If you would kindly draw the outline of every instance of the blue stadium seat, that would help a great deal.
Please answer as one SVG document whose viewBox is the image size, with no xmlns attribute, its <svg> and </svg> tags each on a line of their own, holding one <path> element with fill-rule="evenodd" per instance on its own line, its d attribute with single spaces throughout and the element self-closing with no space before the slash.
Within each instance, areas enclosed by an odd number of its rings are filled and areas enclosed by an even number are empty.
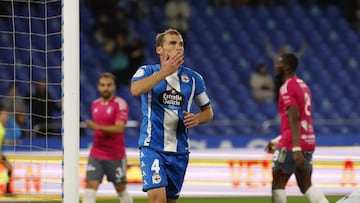
<svg viewBox="0 0 360 203">
<path fill-rule="evenodd" d="M 198 127 L 189 130 L 190 137 L 191 137 L 191 133 L 192 134 L 207 136 L 212 136 L 221 134 L 224 135 L 224 133 L 218 132 L 217 132 L 216 128 L 211 127 L 203 125 L 199 126 L 196 126 Z"/>
<path fill-rule="evenodd" d="M 273 101 L 264 101 L 259 104 L 259 111 L 264 114 L 267 119 L 272 119 L 276 117 L 278 112 L 278 110 L 277 103 Z"/>
<path fill-rule="evenodd" d="M 314 104 L 312 108 L 313 109 L 312 116 L 313 121 L 314 120 L 321 119 L 323 118 L 322 114 L 317 111 L 317 108 L 315 108 Z"/>
<path fill-rule="evenodd" d="M 291 15 L 294 20 L 301 21 L 303 17 L 307 14 L 302 6 L 295 4 L 293 5 L 292 5 L 288 11 L 290 15 Z"/>
<path fill-rule="evenodd" d="M 318 43 L 317 46 L 318 44 L 317 50 L 319 59 L 327 59 L 325 60 L 324 60 L 325 62 L 329 60 L 328 59 L 334 59 L 332 50 L 327 44 L 323 43 Z"/>
<path fill-rule="evenodd" d="M 207 7 L 208 5 L 208 1 L 206 0 L 199 0 L 195 1 L 191 1 L 191 5 L 195 8 L 199 9 L 203 9 Z"/>
<path fill-rule="evenodd" d="M 321 84 L 317 83 L 312 83 L 309 87 L 312 93 L 312 97 L 314 105 L 315 104 L 317 104 L 321 103 L 322 100 L 325 96 L 325 90 L 324 88 Z"/>
<path fill-rule="evenodd" d="M 316 134 L 333 134 L 333 132 L 331 132 L 329 127 L 327 126 L 318 125 L 314 127 L 314 130 Z"/>
<path fill-rule="evenodd" d="M 162 22 L 166 20 L 166 14 L 165 16 L 164 8 L 162 7 L 157 6 L 153 6 L 152 8 L 151 6 L 151 16 L 153 21 L 159 24 L 164 23 Z"/>
<path fill-rule="evenodd" d="M 29 34 L 23 34 L 17 33 L 15 36 L 15 46 L 19 48 L 23 48 L 28 49 L 30 48 L 30 43 Z"/>
<path fill-rule="evenodd" d="M 334 101 L 330 98 L 326 97 L 322 99 L 321 106 L 321 107 L 317 109 L 322 114 L 322 118 L 327 119 L 339 118 L 337 113 L 335 111 L 336 109 Z"/>
<path fill-rule="evenodd" d="M 252 126 L 238 125 L 236 126 L 233 127 L 233 128 L 235 132 L 234 134 L 237 135 L 250 135 L 254 134 L 254 131 L 255 133 L 257 129 L 255 128 L 257 127 Z"/>
<path fill-rule="evenodd" d="M 14 19 L 10 18 L 2 18 L 0 22 L 0 30 L 1 30 L 5 32 L 11 32 L 13 31 L 12 20 Z"/>
<path fill-rule="evenodd" d="M 340 113 L 333 109 L 336 109 L 334 105 L 332 111 L 327 112 L 326 114 L 326 118 L 329 119 L 338 119 L 343 117 L 341 116 Z"/>
<path fill-rule="evenodd" d="M 2 95 L 6 95 L 7 94 L 7 90 L 8 82 L 5 81 L 7 80 L 12 80 L 13 78 L 13 70 L 11 71 L 10 72 L 8 66 L 2 65 L 0 65 L 0 91 Z"/>
<path fill-rule="evenodd" d="M 298 29 L 294 28 L 292 31 L 291 37 L 290 35 L 288 38 L 288 40 L 290 44 L 296 47 L 300 47 L 304 42 L 308 42 L 307 41 L 305 38 L 304 34 L 300 31 Z M 307 49 L 306 52 L 308 51 Z"/>
<path fill-rule="evenodd" d="M 42 50 L 46 50 L 47 47 L 46 38 L 45 36 L 38 35 L 35 35 L 31 36 L 31 46 L 35 49 Z"/>
<path fill-rule="evenodd" d="M 313 46 L 322 46 L 324 45 L 323 40 L 324 42 L 324 37 L 320 32 L 315 29 L 313 30 L 309 33 L 310 32 L 304 32 L 304 33 L 306 37 L 307 43 Z M 330 51 L 326 50 L 325 50 L 327 54 Z M 321 54 L 320 50 L 318 54 Z"/>
<path fill-rule="evenodd" d="M 347 33 L 352 31 L 352 29 L 350 27 L 349 23 L 343 18 L 338 18 L 331 21 L 333 22 L 333 26 L 337 29 L 341 37 L 345 36 L 346 34 Z"/>
<path fill-rule="evenodd" d="M 88 8 L 84 6 L 80 6 L 80 23 L 81 21 L 80 27 L 81 25 L 80 30 L 84 33 L 85 33 L 89 35 L 92 35 L 93 28 L 95 23 L 95 20 L 93 18 L 91 13 Z"/>
<path fill-rule="evenodd" d="M 242 21 L 244 21 L 252 17 L 252 13 L 251 9 L 249 9 L 245 7 L 242 7 L 238 8 L 235 12 L 236 16 Z"/>
<path fill-rule="evenodd" d="M 352 55 L 350 49 L 345 44 L 341 42 L 336 42 L 338 43 L 335 43 L 333 47 L 331 48 L 333 48 L 335 53 L 334 54 L 336 55 L 339 60 L 344 60 L 342 61 L 346 60 Z"/>
<path fill-rule="evenodd" d="M 203 35 L 202 36 L 198 36 L 197 39 L 199 43 L 202 47 L 208 47 L 213 50 L 210 51 L 215 51 L 217 48 L 219 52 L 220 50 L 218 48 L 218 44 L 216 43 L 217 37 L 213 35 L 214 34 L 210 31 L 203 33 Z M 209 43 L 209 42 L 213 42 L 214 43 Z M 217 47 L 214 49 L 212 48 Z M 208 49 L 207 49 L 205 50 L 210 50 Z"/>
<path fill-rule="evenodd" d="M 61 57 L 62 53 L 58 51 L 49 51 L 47 55 L 48 59 L 47 66 L 52 67 L 61 67 Z"/>
<path fill-rule="evenodd" d="M 218 111 L 217 106 L 215 102 L 212 102 L 212 103 L 214 110 L 214 120 L 227 120 L 229 119 L 229 115 L 223 111 L 219 109 Z"/>
<path fill-rule="evenodd" d="M 253 10 L 254 14 L 253 14 L 256 19 L 257 17 L 258 21 L 260 21 L 265 22 L 269 20 L 270 16 L 269 11 L 266 7 L 257 7 L 253 8 Z"/>
<path fill-rule="evenodd" d="M 347 45 L 347 46 L 351 46 L 350 47 L 359 42 L 360 39 L 359 34 L 353 31 L 349 31 L 351 32 L 346 32 L 344 37 L 346 38 L 343 39 Z"/>
<path fill-rule="evenodd" d="M 270 7 L 270 12 L 273 17 L 276 21 L 282 21 L 284 19 L 288 18 L 288 16 L 289 16 L 287 11 L 286 8 L 280 6 L 276 6 L 271 8 Z"/>
<path fill-rule="evenodd" d="M 191 29 L 189 29 L 188 34 L 190 36 L 197 37 L 201 37 L 197 35 L 199 35 L 199 34 L 207 31 L 208 29 L 208 27 L 206 25 L 206 20 L 205 22 L 202 18 L 198 18 L 193 20 L 190 22 Z"/>
<path fill-rule="evenodd" d="M 15 61 L 16 59 L 17 63 L 26 64 L 30 64 L 30 52 L 29 50 L 17 49 L 15 51 Z"/>
<path fill-rule="evenodd" d="M 347 95 L 347 99 L 348 98 L 353 101 L 355 101 L 360 98 L 360 92 L 358 91 L 358 87 L 359 88 L 357 84 L 353 83 L 349 83 L 345 89 L 344 87 L 344 95 Z M 360 112 L 360 108 L 358 109 L 359 111 L 357 112 Z M 356 78 L 355 76 L 354 78 Z M 358 106 L 360 106 L 359 104 Z"/>
<path fill-rule="evenodd" d="M 46 61 L 44 60 L 45 58 L 45 53 L 39 52 L 35 52 L 33 51 L 31 55 L 32 65 L 34 65 L 38 67 L 46 67 Z"/>
<path fill-rule="evenodd" d="M 255 121 L 257 124 L 261 126 L 265 121 L 269 120 L 267 116 L 264 114 L 260 112 L 256 111 L 255 112 L 251 117 L 250 115 L 251 120 Z"/>
<path fill-rule="evenodd" d="M 302 30 L 304 34 L 307 34 L 308 35 L 315 31 L 318 31 L 314 28 L 316 28 L 313 22 L 313 20 L 308 17 L 306 17 L 304 16 L 302 20 L 299 23 L 297 27 L 298 27 L 298 29 Z M 307 39 L 310 40 L 310 38 Z"/>
<path fill-rule="evenodd" d="M 243 22 L 247 32 L 253 34 L 251 33 L 255 33 L 262 29 L 260 24 L 255 18 L 251 18 L 249 19 L 248 19 L 244 22 Z"/>
<path fill-rule="evenodd" d="M 267 32 L 265 31 L 259 30 L 259 31 L 251 35 L 252 36 L 252 40 L 255 45 L 256 46 L 257 46 L 259 50 L 264 50 L 264 46 L 265 42 L 268 38 Z"/>
<path fill-rule="evenodd" d="M 327 34 L 329 34 L 332 29 L 332 25 L 330 21 L 326 18 L 321 18 L 316 21 L 316 26 L 319 31 L 326 35 Z"/>
<path fill-rule="evenodd" d="M 256 62 L 256 65 L 250 67 L 255 67 L 259 62 L 260 60 L 261 62 L 260 55 L 260 50 L 256 46 L 252 44 L 248 44 L 247 46 L 243 48 L 244 57 L 243 55 L 243 57 L 249 61 L 254 62 Z"/>
<path fill-rule="evenodd" d="M 11 49 L 6 49 L 0 48 L 0 62 L 6 64 L 14 64 L 14 59 L 13 50 Z"/>
<path fill-rule="evenodd" d="M 337 102 L 336 107 L 337 107 L 336 111 L 339 112 L 340 116 L 340 117 L 345 118 L 349 118 L 350 115 L 354 109 L 353 101 L 352 101 L 345 97 L 341 97 L 343 98 L 338 98 L 338 100 L 333 100 Z"/>
<path fill-rule="evenodd" d="M 329 5 L 324 8 L 325 9 L 324 12 L 324 16 L 330 20 L 335 20 L 341 18 L 342 18 L 341 9 L 340 10 L 337 6 L 333 5 Z"/>
<path fill-rule="evenodd" d="M 241 108 L 240 106 L 240 111 L 243 112 L 248 115 L 252 118 L 252 117 L 256 111 L 257 113 L 258 111 L 258 107 L 255 101 L 250 97 L 246 99 L 242 102 Z"/>
<path fill-rule="evenodd" d="M 31 77 L 30 71 L 31 69 L 29 67 L 25 66 L 18 66 L 16 69 L 15 74 L 16 78 L 14 79 L 18 80 L 29 81 L 31 80 L 30 75 Z"/>
<path fill-rule="evenodd" d="M 220 46 L 220 42 L 221 42 L 226 38 L 224 37 L 228 32 L 226 30 L 224 23 L 219 19 L 214 19 L 213 22 L 213 26 L 210 26 L 209 29 L 209 33 L 215 40 L 216 38 L 216 44 L 219 44 Z M 227 41 L 231 41 L 229 40 L 230 36 L 228 35 L 227 35 Z"/>
<path fill-rule="evenodd" d="M 229 6 L 224 6 L 220 8 L 219 8 L 217 12 L 217 15 L 221 18 L 223 22 L 227 22 L 234 18 L 235 18 L 234 9 Z"/>
<path fill-rule="evenodd" d="M 286 32 L 279 30 L 276 31 L 274 31 L 271 36 L 271 42 L 276 45 L 278 46 L 283 44 L 287 44 L 289 42 L 288 37 L 291 37 L 287 35 Z"/>
<path fill-rule="evenodd" d="M 327 88 L 327 92 L 331 93 L 332 94 L 327 94 L 327 97 L 331 100 L 329 101 L 335 102 L 339 99 L 343 97 L 344 96 L 343 91 L 343 90 L 338 84 L 332 83 L 334 84 L 328 84 Z"/>
<path fill-rule="evenodd" d="M 239 48 L 243 49 L 247 49 L 245 48 L 250 44 L 248 43 L 251 39 L 250 34 L 248 34 L 248 32 L 244 30 L 242 30 L 236 33 L 236 35 L 237 37 L 234 39 L 236 44 L 239 45 Z"/>
<path fill-rule="evenodd" d="M 62 71 L 60 66 L 56 67 L 52 67 L 47 69 L 48 77 L 48 81 L 51 83 L 61 83 L 62 77 Z"/>
<path fill-rule="evenodd" d="M 29 9 L 31 12 L 31 8 L 30 6 L 30 10 L 28 4 L 24 5 L 22 2 L 22 6 L 18 5 L 15 2 L 14 7 L 14 13 L 12 13 L 16 16 L 28 17 L 29 15 Z"/>
<path fill-rule="evenodd" d="M 47 33 L 60 33 L 61 31 L 61 18 L 55 18 L 47 20 Z"/>
<path fill-rule="evenodd" d="M 232 43 L 230 44 L 226 47 L 227 49 L 226 48 L 226 52 L 225 56 L 226 55 L 228 60 L 232 62 L 238 61 L 239 57 L 243 55 L 242 51 L 236 44 Z M 235 65 L 234 63 L 233 65 Z"/>
</svg>

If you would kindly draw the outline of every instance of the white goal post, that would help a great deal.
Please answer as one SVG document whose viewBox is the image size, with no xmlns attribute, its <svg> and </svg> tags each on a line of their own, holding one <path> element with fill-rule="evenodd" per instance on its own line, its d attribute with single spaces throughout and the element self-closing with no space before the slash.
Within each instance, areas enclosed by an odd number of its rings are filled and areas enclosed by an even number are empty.
<svg viewBox="0 0 360 203">
<path fill-rule="evenodd" d="M 79 18 L 79 0 L 62 0 L 62 31 L 63 53 L 62 57 L 63 81 L 63 131 L 62 130 L 63 138 L 63 203 L 70 203 L 79 202 L 79 187 L 80 183 L 79 178 L 79 124 L 80 118 L 79 114 L 80 108 L 79 109 L 80 99 L 80 74 L 79 76 L 80 68 L 80 53 L 79 49 L 80 45 L 79 34 L 80 27 Z"/>
</svg>

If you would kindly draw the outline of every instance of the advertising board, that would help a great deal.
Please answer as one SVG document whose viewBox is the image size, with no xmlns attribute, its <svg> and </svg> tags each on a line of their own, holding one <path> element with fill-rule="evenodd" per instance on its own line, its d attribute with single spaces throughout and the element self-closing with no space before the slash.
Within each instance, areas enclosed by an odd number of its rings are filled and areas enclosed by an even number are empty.
<svg viewBox="0 0 360 203">
<path fill-rule="evenodd" d="M 190 160 L 181 196 L 249 196 L 270 195 L 271 189 L 271 163 L 272 155 L 266 153 L 261 149 L 252 149 L 240 148 L 242 149 L 218 150 L 220 149 L 206 150 L 193 150 L 190 154 Z M 60 151 L 48 152 L 46 157 L 43 152 L 14 152 L 5 154 L 12 163 L 14 168 L 12 184 L 16 194 L 38 194 L 61 195 L 62 166 L 61 153 Z M 313 183 L 319 187 L 327 194 L 347 194 L 352 192 L 355 188 L 360 186 L 360 147 L 318 147 L 314 155 L 314 162 Z M 127 150 L 129 167 L 127 172 L 129 192 L 136 196 L 143 196 L 147 195 L 141 189 L 141 174 L 138 159 L 138 150 L 134 148 Z M 86 170 L 86 163 L 88 152 L 85 150 L 81 152 L 79 165 L 75 166 L 80 172 L 80 193 L 82 194 L 84 187 L 84 181 Z M 97 194 L 103 196 L 116 195 L 112 185 L 104 179 Z M 301 195 L 297 188 L 295 178 L 292 176 L 287 187 L 287 195 Z M 0 166 L 0 183 L 6 181 L 6 170 Z M 0 184 L 0 190 L 4 190 L 5 186 Z"/>
</svg>

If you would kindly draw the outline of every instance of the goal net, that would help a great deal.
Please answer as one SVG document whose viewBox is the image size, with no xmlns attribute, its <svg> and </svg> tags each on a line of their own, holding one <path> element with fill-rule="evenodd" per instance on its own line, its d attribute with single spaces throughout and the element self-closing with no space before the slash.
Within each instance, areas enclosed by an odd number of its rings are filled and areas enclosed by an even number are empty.
<svg viewBox="0 0 360 203">
<path fill-rule="evenodd" d="M 0 193 L 5 193 L 11 191 L 13 195 L 0 195 L 0 202 L 3 198 L 7 202 L 16 202 L 20 200 L 43 202 L 51 200 L 61 200 L 68 203 L 70 198 L 74 203 L 78 197 L 78 175 L 74 167 L 77 167 L 78 155 L 78 136 L 79 132 L 78 123 L 78 85 L 79 81 L 78 68 L 78 43 L 77 38 L 79 29 L 77 20 L 78 10 L 78 2 L 68 0 L 2 0 L 0 7 L 0 96 L 1 104 L 8 113 L 8 119 L 2 123 L 5 128 L 2 145 L 2 152 L 12 166 L 11 175 L 6 165 L 0 162 Z M 73 31 L 68 39 L 64 34 L 68 29 Z M 74 19 L 67 20 L 65 13 L 70 13 Z M 69 58 L 65 53 L 70 52 Z M 65 112 L 72 112 L 71 116 Z"/>
</svg>

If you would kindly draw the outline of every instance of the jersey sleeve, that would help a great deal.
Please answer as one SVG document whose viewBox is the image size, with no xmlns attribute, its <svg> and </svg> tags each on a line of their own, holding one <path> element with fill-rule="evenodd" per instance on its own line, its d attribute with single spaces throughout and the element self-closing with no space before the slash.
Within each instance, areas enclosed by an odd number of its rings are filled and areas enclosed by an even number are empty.
<svg viewBox="0 0 360 203">
<path fill-rule="evenodd" d="M 195 72 L 194 71 L 195 87 L 195 101 L 198 106 L 205 106 L 209 104 L 210 104 L 210 100 L 206 92 L 206 88 L 205 83 L 203 78 L 199 73 Z"/>
<path fill-rule="evenodd" d="M 149 76 L 153 74 L 154 72 L 150 65 L 145 65 L 138 68 L 138 69 L 133 76 L 131 80 L 131 82 L 133 82 L 139 80 L 140 80 Z"/>
<path fill-rule="evenodd" d="M 116 98 L 116 102 L 118 107 L 116 113 L 116 122 L 124 122 L 126 123 L 128 119 L 128 115 L 129 111 L 128 109 L 128 105 L 125 100 L 120 98 Z"/>
<path fill-rule="evenodd" d="M 287 108 L 290 106 L 297 106 L 298 104 L 296 98 L 296 92 L 297 92 L 299 87 L 298 86 L 295 82 L 288 82 L 283 85 L 280 90 L 280 97 L 282 98 L 284 105 L 285 108 Z"/>
</svg>

